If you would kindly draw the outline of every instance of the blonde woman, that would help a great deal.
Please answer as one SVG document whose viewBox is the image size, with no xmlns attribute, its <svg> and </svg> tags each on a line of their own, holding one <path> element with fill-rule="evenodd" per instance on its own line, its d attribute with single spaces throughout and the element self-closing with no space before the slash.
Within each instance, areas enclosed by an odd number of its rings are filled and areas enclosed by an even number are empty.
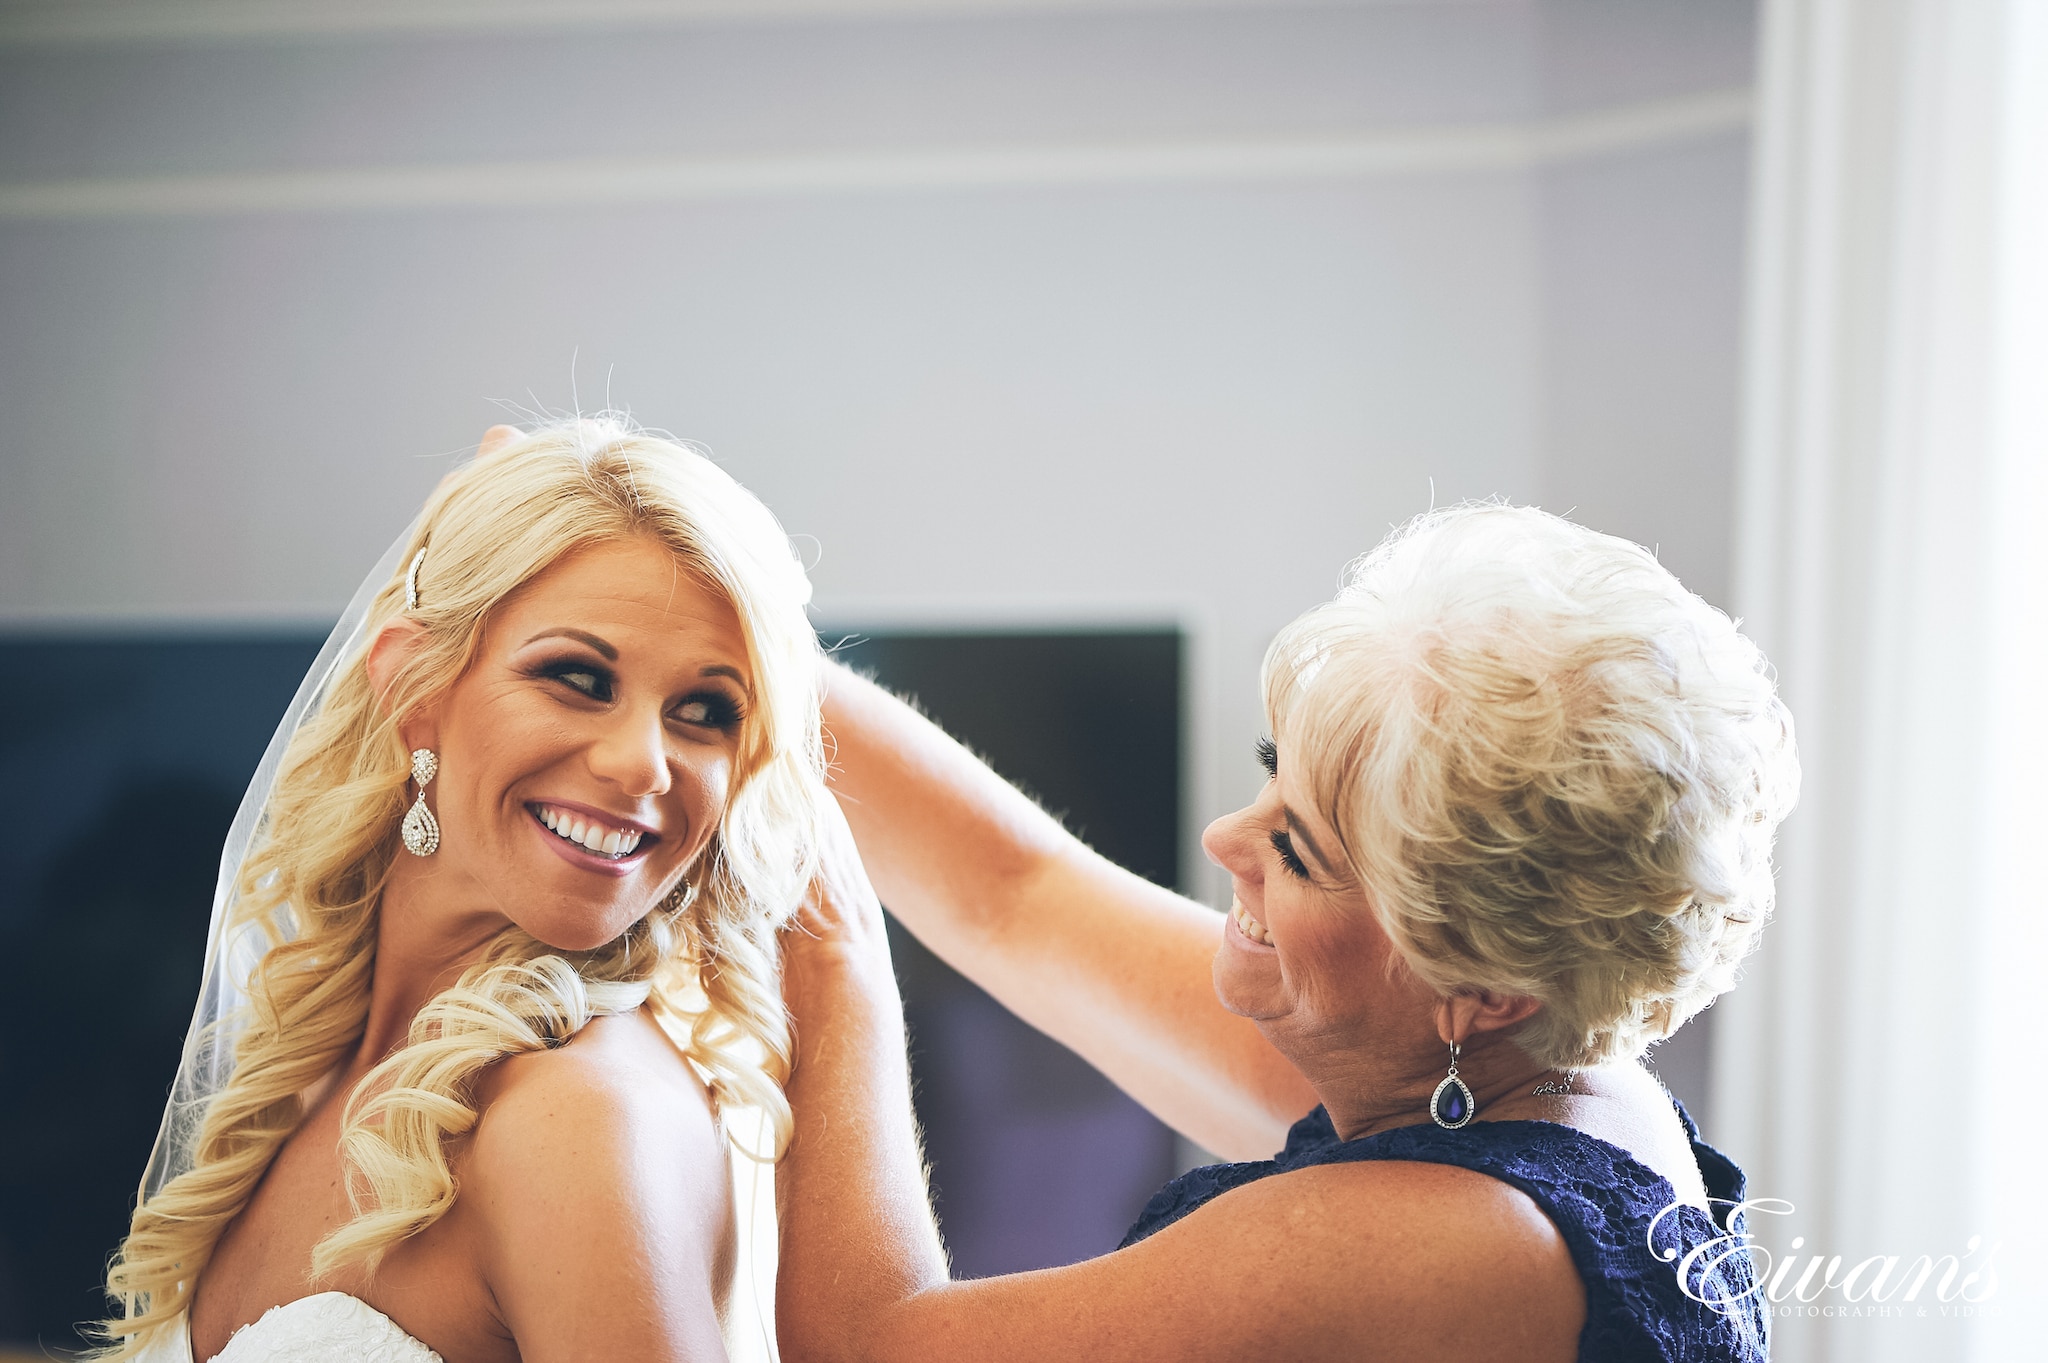
<svg viewBox="0 0 2048 1363">
<path fill-rule="evenodd" d="M 1108 865 L 913 712 L 850 674 L 834 676 L 826 709 L 835 787 L 857 843 L 830 851 L 804 935 L 789 935 L 785 985 L 798 1035 L 778 1317 L 786 1363 L 1052 1363 L 1056 1360 L 1459 1360 L 1463 1363 L 1762 1363 L 1758 1285 L 1740 1251 L 1710 1269 L 1742 1181 L 1638 1062 L 1644 1050 L 1727 990 L 1774 902 L 1769 847 L 1798 782 L 1790 723 L 1755 647 L 1640 548 L 1529 509 L 1484 506 L 1423 516 L 1360 562 L 1343 594 L 1285 629 L 1266 658 L 1267 785 L 1253 804 L 1210 825 L 1203 847 L 1229 875 L 1234 900 L 1222 916 Z M 1092 1061 L 1190 1138 L 1239 1161 L 1196 1170 L 1162 1190 L 1114 1253 L 1046 1272 L 952 1282 L 925 1200 L 886 944 L 861 857 L 893 910 L 924 941 L 1020 1014 Z"/>
<path fill-rule="evenodd" d="M 775 934 L 807 877 L 820 783 L 816 653 L 802 568 L 767 510 L 700 454 L 605 421 L 574 421 L 527 433 L 494 427 L 476 459 L 447 478 L 331 640 L 257 778 L 225 858 L 207 989 L 143 1197 L 108 1279 L 123 1314 L 106 1324 L 114 1356 L 178 1362 L 364 1358 L 383 1360 L 721 1359 L 737 1232 L 722 1114 L 745 1104 L 785 1137 L 788 1031 L 777 990 Z"/>
</svg>

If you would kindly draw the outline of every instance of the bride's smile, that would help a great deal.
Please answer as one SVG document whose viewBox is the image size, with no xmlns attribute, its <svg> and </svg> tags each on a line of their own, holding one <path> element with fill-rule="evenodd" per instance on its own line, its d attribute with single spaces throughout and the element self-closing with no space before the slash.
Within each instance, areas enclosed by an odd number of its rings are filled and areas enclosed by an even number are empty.
<svg viewBox="0 0 2048 1363">
<path fill-rule="evenodd" d="M 405 858 L 393 867 L 389 895 L 407 903 L 414 885 L 431 883 L 433 911 L 452 927 L 508 920 L 557 950 L 588 950 L 611 940 L 654 907 L 707 845 L 731 789 L 749 691 L 747 650 L 737 615 L 725 599 L 688 575 L 665 545 L 638 535 L 573 553 L 511 595 L 490 618 L 470 666 L 440 701 L 405 724 L 407 748 L 432 748 L 441 766 L 426 795 L 443 831 L 443 850 L 430 859 Z"/>
<path fill-rule="evenodd" d="M 597 869 L 622 873 L 625 867 L 639 859 L 658 837 L 650 830 L 621 819 L 584 808 L 536 801 L 527 806 L 536 820 L 569 847 L 555 849 L 559 854 L 570 857 L 573 864 L 587 864 L 593 858 L 597 859 Z"/>
</svg>

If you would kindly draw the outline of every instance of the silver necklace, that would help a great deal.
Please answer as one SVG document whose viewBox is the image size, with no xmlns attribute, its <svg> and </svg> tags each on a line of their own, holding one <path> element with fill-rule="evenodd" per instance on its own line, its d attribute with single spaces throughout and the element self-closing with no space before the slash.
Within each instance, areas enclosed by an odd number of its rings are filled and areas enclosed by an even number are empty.
<svg viewBox="0 0 2048 1363">
<path fill-rule="evenodd" d="M 1572 1077 L 1568 1072 L 1562 1079 L 1546 1081 L 1532 1090 L 1532 1096 L 1548 1096 L 1569 1095 L 1573 1093 Z"/>
</svg>

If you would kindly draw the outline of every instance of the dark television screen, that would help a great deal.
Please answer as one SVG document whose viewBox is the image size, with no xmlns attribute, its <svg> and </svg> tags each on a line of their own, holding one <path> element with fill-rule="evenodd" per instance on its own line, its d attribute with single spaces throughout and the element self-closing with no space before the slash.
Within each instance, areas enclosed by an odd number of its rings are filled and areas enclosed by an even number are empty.
<svg viewBox="0 0 2048 1363">
<path fill-rule="evenodd" d="M 957 1276 L 980 1276 L 1073 1262 L 1113 1250 L 1150 1195 L 1175 1172 L 1172 1133 L 1073 1053 L 1032 1029 L 899 931 L 892 938 L 911 1031 L 913 1069 L 938 1210 Z M 1103 854 L 1162 885 L 1174 885 L 1179 864 L 1182 638 L 1176 631 L 1136 633 L 861 635 L 837 656 L 916 700 L 951 733 L 1030 793 Z"/>
</svg>

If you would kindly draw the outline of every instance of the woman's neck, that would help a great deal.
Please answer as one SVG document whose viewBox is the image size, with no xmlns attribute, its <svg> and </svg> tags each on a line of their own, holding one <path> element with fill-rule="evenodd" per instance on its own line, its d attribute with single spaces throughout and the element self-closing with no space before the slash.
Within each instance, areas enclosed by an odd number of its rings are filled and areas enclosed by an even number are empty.
<svg viewBox="0 0 2048 1363">
<path fill-rule="evenodd" d="M 495 910 L 480 907 L 454 908 L 465 896 L 452 893 L 434 867 L 404 858 L 389 875 L 379 902 L 376 952 L 365 1031 L 357 1050 L 355 1068 L 365 1071 L 403 1045 L 415 1016 L 429 1000 L 453 983 L 509 923 Z"/>
<path fill-rule="evenodd" d="M 1316 1090 L 1340 1139 L 1355 1140 L 1387 1130 L 1429 1122 L 1431 1098 L 1449 1070 L 1447 1048 L 1430 1057 L 1415 1055 L 1389 1057 L 1342 1050 L 1296 1062 Z M 1475 1099 L 1475 1121 L 1544 1116 L 1544 1100 L 1533 1094 L 1538 1085 L 1560 1078 L 1559 1073 L 1540 1065 L 1504 1036 L 1468 1041 L 1459 1058 L 1458 1075 Z"/>
</svg>

